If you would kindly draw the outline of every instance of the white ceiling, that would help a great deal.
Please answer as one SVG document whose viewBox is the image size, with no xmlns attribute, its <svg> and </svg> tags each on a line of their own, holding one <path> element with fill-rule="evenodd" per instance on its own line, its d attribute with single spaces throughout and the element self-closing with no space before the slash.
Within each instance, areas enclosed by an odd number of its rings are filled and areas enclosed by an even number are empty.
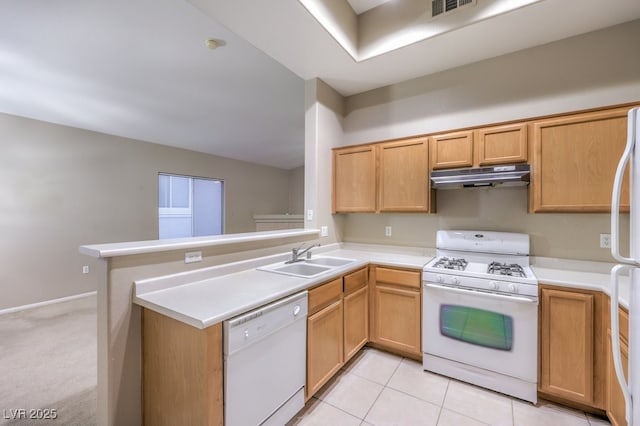
<svg viewBox="0 0 640 426">
<path fill-rule="evenodd" d="M 304 156 L 304 81 L 293 73 L 183 0 L 58 0 L 54 1 L 21 0 L 0 2 L 0 111 L 56 123 L 219 155 L 287 169 L 302 165 Z M 211 37 L 225 40 L 226 45 L 215 50 L 206 48 L 205 39 Z"/>
<path fill-rule="evenodd" d="M 252 0 L 62 0 L 52 1 L 24 0 L 0 2 L 0 111 L 12 114 L 289 169 L 304 164 L 304 80 L 319 77 L 346 96 L 639 18 L 640 0 L 617 0 L 604 3 L 600 0 L 545 0 L 510 13 L 464 27 L 361 62 L 354 61 L 297 0 L 256 1 Z M 223 39 L 227 45 L 214 51 L 207 49 L 203 40 L 211 37 Z M 348 0 L 355 10 L 382 0 Z"/>
<path fill-rule="evenodd" d="M 367 11 L 384 3 L 386 3 L 393 0 L 347 0 L 350 5 L 356 14 L 361 14 Z"/>
</svg>

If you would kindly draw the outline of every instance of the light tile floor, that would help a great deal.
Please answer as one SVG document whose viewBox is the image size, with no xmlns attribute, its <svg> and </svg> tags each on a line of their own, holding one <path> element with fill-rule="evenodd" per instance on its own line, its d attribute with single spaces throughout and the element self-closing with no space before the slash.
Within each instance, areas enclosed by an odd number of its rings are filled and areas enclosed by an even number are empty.
<svg viewBox="0 0 640 426">
<path fill-rule="evenodd" d="M 432 426 L 473 426 L 477 425 L 508 426 L 563 425 L 572 426 L 610 425 L 607 421 L 582 412 L 556 405 L 546 401 L 539 401 L 537 406 L 523 401 L 452 379 L 423 371 L 421 363 L 370 348 L 365 348 L 310 400 L 302 411 L 289 422 L 289 426 L 329 425 L 334 426 L 367 425 Z"/>
</svg>

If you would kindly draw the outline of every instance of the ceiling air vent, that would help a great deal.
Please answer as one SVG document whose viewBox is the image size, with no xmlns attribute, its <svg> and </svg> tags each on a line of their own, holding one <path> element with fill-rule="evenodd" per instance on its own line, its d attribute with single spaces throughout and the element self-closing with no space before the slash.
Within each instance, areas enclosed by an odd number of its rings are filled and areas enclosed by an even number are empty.
<svg viewBox="0 0 640 426">
<path fill-rule="evenodd" d="M 460 8 L 476 4 L 476 0 L 431 0 L 431 16 L 436 17 L 451 12 Z"/>
</svg>

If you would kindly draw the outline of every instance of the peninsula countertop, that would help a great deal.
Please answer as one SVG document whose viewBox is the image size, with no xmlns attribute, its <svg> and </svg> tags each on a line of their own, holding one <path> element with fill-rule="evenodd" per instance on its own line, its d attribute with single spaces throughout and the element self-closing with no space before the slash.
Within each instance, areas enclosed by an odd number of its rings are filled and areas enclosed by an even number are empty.
<svg viewBox="0 0 640 426">
<path fill-rule="evenodd" d="M 262 266 L 287 260 L 289 254 L 284 254 L 219 266 L 185 275 L 160 277 L 137 283 L 133 303 L 158 312 L 201 329 L 228 319 L 300 291 L 308 289 L 371 264 L 419 270 L 435 255 L 435 249 L 408 247 L 341 243 L 314 250 L 317 255 L 354 259 L 353 262 L 313 278 L 304 278 L 280 274 L 256 269 Z M 545 284 L 599 291 L 611 296 L 610 270 L 612 263 L 532 257 L 531 267 L 540 284 Z M 628 307 L 629 293 L 628 277 L 622 276 L 620 285 L 619 298 L 621 306 Z"/>
</svg>

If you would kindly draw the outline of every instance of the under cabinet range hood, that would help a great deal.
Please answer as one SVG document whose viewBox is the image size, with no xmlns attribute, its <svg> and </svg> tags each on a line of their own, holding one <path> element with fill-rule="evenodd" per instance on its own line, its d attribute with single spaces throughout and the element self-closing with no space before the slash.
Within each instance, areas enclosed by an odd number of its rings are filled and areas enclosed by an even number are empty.
<svg viewBox="0 0 640 426">
<path fill-rule="evenodd" d="M 512 186 L 523 186 L 528 185 L 530 174 L 530 166 L 527 164 L 512 165 L 476 168 L 470 168 L 439 170 L 432 171 L 430 176 L 432 188 L 437 189 L 445 189 L 481 187 L 492 187 L 497 185 Z"/>
</svg>

